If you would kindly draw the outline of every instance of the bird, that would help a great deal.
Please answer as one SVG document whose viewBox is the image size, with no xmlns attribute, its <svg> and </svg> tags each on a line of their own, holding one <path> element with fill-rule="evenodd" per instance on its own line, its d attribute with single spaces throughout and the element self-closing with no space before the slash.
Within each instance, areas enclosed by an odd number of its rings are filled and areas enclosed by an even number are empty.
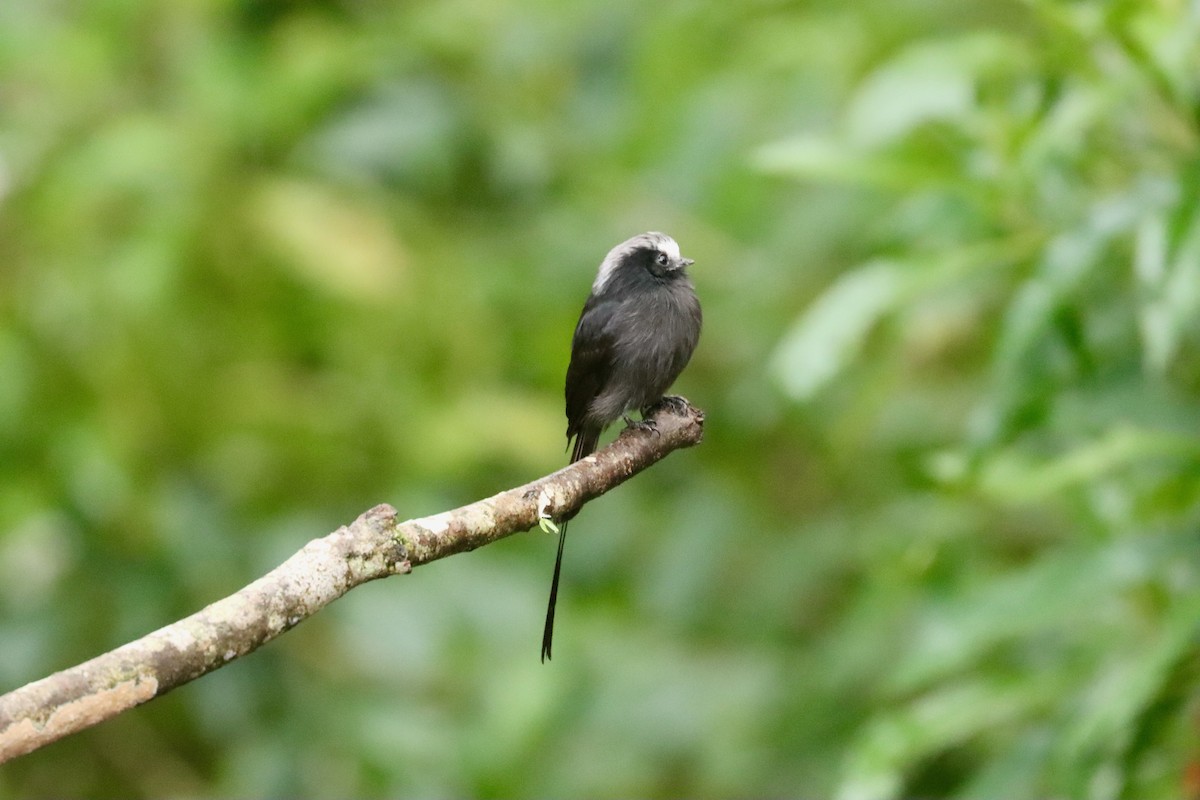
<svg viewBox="0 0 1200 800">
<path fill-rule="evenodd" d="M 572 464 L 593 453 L 604 430 L 621 417 L 631 426 L 653 428 L 647 414 L 662 401 L 682 402 L 681 398 L 664 398 L 665 393 L 687 365 L 698 343 L 702 325 L 702 309 L 687 270 L 695 261 L 683 257 L 675 240 L 664 233 L 647 231 L 612 247 L 601 263 L 574 331 L 564 389 L 567 424 L 566 435 Z M 554 619 L 568 518 L 560 520 L 558 545 L 545 622 L 541 654 L 542 663 L 551 658 Z M 636 409 L 643 419 L 636 422 L 625 415 Z"/>
</svg>

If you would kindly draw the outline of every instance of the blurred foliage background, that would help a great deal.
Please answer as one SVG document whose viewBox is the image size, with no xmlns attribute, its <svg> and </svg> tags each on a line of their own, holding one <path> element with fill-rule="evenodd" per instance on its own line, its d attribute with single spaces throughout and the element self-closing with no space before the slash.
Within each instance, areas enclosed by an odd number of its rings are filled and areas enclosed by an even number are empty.
<svg viewBox="0 0 1200 800">
<path fill-rule="evenodd" d="M 708 411 L 707 439 L 589 506 L 571 530 L 554 663 L 536 658 L 555 542 L 536 532 L 360 589 L 258 653 L 128 714 L 0 768 L 0 796 L 403 796 L 1163 798 L 1200 794 L 1200 7 L 1184 0 L 925 0 L 680 2 L 102 0 L 95 3 L 0 3 L 0 690 L 14 687 L 117 646 L 236 590 L 304 544 L 384 500 L 409 517 L 437 512 L 531 479 L 565 463 L 561 387 L 573 325 L 602 255 L 629 234 L 661 228 L 681 241 L 707 312 L 701 349 L 676 388 Z"/>
</svg>

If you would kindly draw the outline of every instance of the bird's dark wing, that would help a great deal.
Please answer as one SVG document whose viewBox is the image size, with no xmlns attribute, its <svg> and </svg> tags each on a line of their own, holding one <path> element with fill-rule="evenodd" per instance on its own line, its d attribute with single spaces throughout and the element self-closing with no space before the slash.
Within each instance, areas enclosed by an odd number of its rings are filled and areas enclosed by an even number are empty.
<svg viewBox="0 0 1200 800">
<path fill-rule="evenodd" d="M 572 464 L 594 451 L 601 433 L 601 427 L 586 421 L 589 406 L 609 382 L 613 368 L 614 346 L 611 327 L 617 303 L 590 295 L 582 311 L 573 336 L 571 357 L 565 383 L 566 414 L 568 419 L 567 439 L 575 438 L 571 459 Z M 551 657 L 555 613 L 565 539 L 570 516 L 559 521 L 559 540 L 544 628 L 541 656 L 543 662 Z"/>
<path fill-rule="evenodd" d="M 592 295 L 588 298 L 576 327 L 573 338 L 571 358 L 565 381 L 566 416 L 568 420 L 567 439 L 580 434 L 590 404 L 608 383 L 613 369 L 614 343 L 610 324 L 618 303 Z"/>
</svg>

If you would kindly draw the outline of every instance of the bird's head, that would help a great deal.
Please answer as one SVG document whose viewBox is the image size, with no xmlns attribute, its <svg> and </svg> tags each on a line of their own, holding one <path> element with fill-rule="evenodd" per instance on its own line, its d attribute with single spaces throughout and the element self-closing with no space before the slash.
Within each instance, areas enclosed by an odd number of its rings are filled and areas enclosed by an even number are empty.
<svg viewBox="0 0 1200 800">
<path fill-rule="evenodd" d="M 686 268 L 694 263 L 692 259 L 682 257 L 678 245 L 672 237 L 659 232 L 647 232 L 633 237 L 611 249 L 601 264 L 592 288 L 593 294 L 600 294 L 612 283 L 615 277 L 636 281 L 648 275 L 660 281 L 686 276 Z"/>
</svg>

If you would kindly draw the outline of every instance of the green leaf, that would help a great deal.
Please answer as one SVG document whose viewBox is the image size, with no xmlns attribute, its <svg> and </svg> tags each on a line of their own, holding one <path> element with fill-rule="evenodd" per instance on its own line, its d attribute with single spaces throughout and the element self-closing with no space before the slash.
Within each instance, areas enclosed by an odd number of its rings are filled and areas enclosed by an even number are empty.
<svg viewBox="0 0 1200 800">
<path fill-rule="evenodd" d="M 811 399 L 857 357 L 872 327 L 895 303 L 906 280 L 904 268 L 895 262 L 877 260 L 843 276 L 813 304 L 784 338 L 773 358 L 773 371 L 786 392 L 797 400 Z"/>
</svg>

